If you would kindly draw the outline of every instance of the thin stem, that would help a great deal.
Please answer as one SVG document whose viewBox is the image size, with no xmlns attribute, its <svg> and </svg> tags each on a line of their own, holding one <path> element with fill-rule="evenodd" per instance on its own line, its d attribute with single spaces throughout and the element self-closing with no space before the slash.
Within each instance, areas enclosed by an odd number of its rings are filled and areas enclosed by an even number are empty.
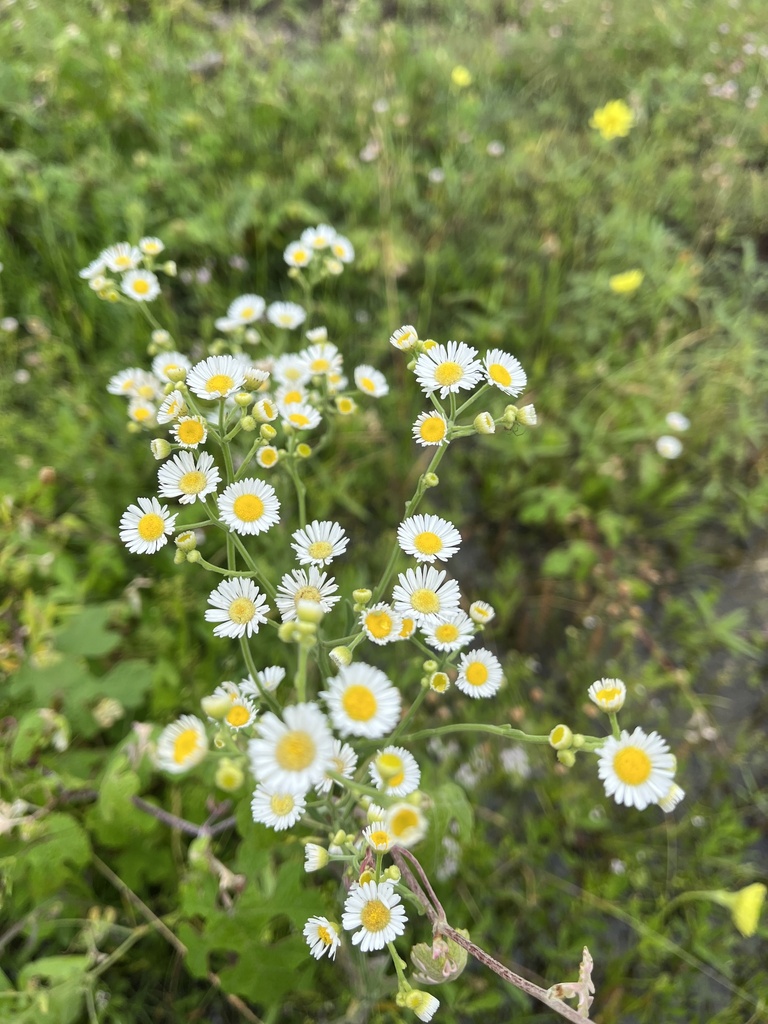
<svg viewBox="0 0 768 1024">
<path fill-rule="evenodd" d="M 410 721 L 424 700 L 428 691 L 428 687 L 421 687 L 417 695 L 403 718 L 388 740 L 388 745 L 395 744 Z"/>
<path fill-rule="evenodd" d="M 234 827 L 237 819 L 233 816 L 213 824 L 197 825 L 170 813 L 134 795 L 131 802 L 139 809 L 151 815 L 170 827 L 186 834 L 197 837 L 206 836 L 213 837 Z"/>
<path fill-rule="evenodd" d="M 436 727 L 419 731 L 403 737 L 404 742 L 452 733 L 473 732 L 488 733 L 511 739 L 517 739 L 525 742 L 537 744 L 549 744 L 549 735 L 531 735 L 507 725 L 496 726 L 488 724 L 476 723 L 466 723 Z"/>
</svg>

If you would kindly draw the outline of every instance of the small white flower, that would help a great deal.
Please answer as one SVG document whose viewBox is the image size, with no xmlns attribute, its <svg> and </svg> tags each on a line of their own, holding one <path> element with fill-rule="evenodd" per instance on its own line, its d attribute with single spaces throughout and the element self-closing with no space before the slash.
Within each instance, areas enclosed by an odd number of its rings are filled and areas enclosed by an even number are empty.
<svg viewBox="0 0 768 1024">
<path fill-rule="evenodd" d="M 128 297 L 140 302 L 146 302 L 153 301 L 160 293 L 160 287 L 159 282 L 155 274 L 147 270 L 138 269 L 126 271 L 121 282 L 121 291 Z"/>
<path fill-rule="evenodd" d="M 175 527 L 175 523 L 178 513 L 170 514 L 167 505 L 161 505 L 157 499 L 141 497 L 124 512 L 120 521 L 120 539 L 132 553 L 155 553 L 166 544 Z"/>
<path fill-rule="evenodd" d="M 395 610 L 405 617 L 413 617 L 419 625 L 429 624 L 434 616 L 443 616 L 457 610 L 460 602 L 460 592 L 457 581 L 446 579 L 446 571 L 439 571 L 431 566 L 420 566 L 398 575 L 398 582 L 393 591 L 393 602 Z"/>
<path fill-rule="evenodd" d="M 331 246 L 336 237 L 336 232 L 334 228 L 326 224 L 321 224 L 316 227 L 309 227 L 304 230 L 300 237 L 301 242 L 314 250 L 321 250 Z"/>
<path fill-rule="evenodd" d="M 271 469 L 275 467 L 279 460 L 279 452 L 277 448 L 271 445 L 264 445 L 257 450 L 255 458 L 258 465 L 265 469 Z"/>
<path fill-rule="evenodd" d="M 322 341 L 311 345 L 301 353 L 305 368 L 310 377 L 317 376 L 327 376 L 340 373 L 343 368 L 343 359 L 337 347 L 328 341 Z"/>
<path fill-rule="evenodd" d="M 100 253 L 98 259 L 104 263 L 108 269 L 114 272 L 121 272 L 133 270 L 140 265 L 142 257 L 141 250 L 127 242 L 121 242 L 107 248 Z"/>
<path fill-rule="evenodd" d="M 211 356 L 194 365 L 188 373 L 186 382 L 191 391 L 200 398 L 210 400 L 227 397 L 242 388 L 245 381 L 245 375 L 242 364 L 232 356 Z"/>
<path fill-rule="evenodd" d="M 326 768 L 326 772 L 330 770 L 348 779 L 352 778 L 357 767 L 358 761 L 357 755 L 352 747 L 338 739 L 334 739 L 332 753 Z M 315 789 L 319 795 L 324 795 L 330 792 L 334 784 L 342 785 L 326 774 L 322 782 L 316 784 Z"/>
<path fill-rule="evenodd" d="M 360 946 L 361 951 L 366 952 L 384 949 L 387 944 L 404 933 L 407 920 L 404 908 L 400 904 L 401 898 L 394 890 L 392 883 L 369 881 L 362 884 L 354 884 L 348 894 L 342 919 L 343 929 L 350 931 L 358 929 L 352 937 L 353 944 Z"/>
<path fill-rule="evenodd" d="M 246 695 L 256 698 L 261 697 L 261 690 L 270 693 L 275 691 L 280 684 L 285 679 L 286 672 L 284 668 L 280 666 L 270 666 L 262 670 L 256 672 L 256 683 L 250 675 L 241 681 L 241 692 Z M 256 684 L 260 684 L 261 689 Z"/>
<path fill-rule="evenodd" d="M 328 680 L 328 689 L 320 692 L 328 707 L 333 726 L 342 737 L 351 735 L 369 738 L 380 738 L 390 733 L 399 720 L 401 709 L 401 694 L 381 670 L 361 662 L 357 662 L 340 668 L 338 675 Z"/>
<path fill-rule="evenodd" d="M 312 247 L 299 241 L 294 241 L 289 244 L 284 251 L 283 257 L 285 262 L 292 267 L 304 268 L 311 262 L 314 252 Z"/>
<path fill-rule="evenodd" d="M 315 520 L 304 529 L 300 529 L 294 532 L 292 546 L 296 553 L 297 559 L 300 564 L 327 565 L 335 558 L 343 554 L 348 546 L 348 539 L 342 527 L 336 522 Z"/>
<path fill-rule="evenodd" d="M 500 689 L 503 673 L 501 665 L 497 658 L 490 651 L 481 648 L 461 655 L 458 665 L 458 675 L 456 679 L 456 687 L 466 694 L 474 698 L 491 697 Z"/>
<path fill-rule="evenodd" d="M 128 408 L 128 415 L 131 420 L 145 427 L 150 427 L 156 424 L 157 409 L 154 403 L 148 400 L 140 398 L 134 398 L 130 400 Z"/>
<path fill-rule="evenodd" d="M 622 729 L 620 738 L 608 737 L 599 749 L 598 774 L 604 785 L 606 794 L 613 797 L 617 803 L 643 810 L 650 804 L 667 799 L 674 780 L 675 760 L 666 742 L 655 731 L 648 735 L 638 726 L 631 735 Z"/>
<path fill-rule="evenodd" d="M 489 603 L 482 601 L 475 601 L 470 605 L 469 614 L 472 621 L 478 624 L 484 624 L 492 620 L 495 616 L 495 609 Z"/>
<path fill-rule="evenodd" d="M 506 394 L 516 396 L 523 392 L 527 383 L 527 376 L 520 363 L 516 358 L 500 349 L 493 349 L 486 354 L 483 360 L 487 381 Z"/>
<path fill-rule="evenodd" d="M 195 716 L 183 715 L 178 720 L 166 727 L 158 738 L 155 757 L 157 766 L 173 774 L 184 773 L 201 762 L 208 751 L 208 741 L 204 724 Z"/>
<path fill-rule="evenodd" d="M 412 432 L 414 439 L 423 446 L 439 445 L 447 441 L 448 423 L 446 419 L 442 414 L 433 411 L 421 413 L 413 425 Z"/>
<path fill-rule="evenodd" d="M 181 353 L 174 351 L 172 352 L 161 352 L 152 360 L 152 371 L 155 376 L 165 383 L 170 381 L 169 373 L 175 371 L 184 371 L 185 373 L 192 367 L 189 359 Z"/>
<path fill-rule="evenodd" d="M 426 626 L 422 626 L 422 632 L 427 645 L 439 651 L 450 652 L 459 650 L 471 643 L 474 636 L 474 625 L 471 619 L 460 609 L 450 615 L 443 616 Z"/>
<path fill-rule="evenodd" d="M 265 598 L 251 580 L 245 577 L 239 577 L 222 581 L 216 589 L 211 592 L 208 598 L 209 607 L 205 613 L 205 621 L 217 623 L 213 631 L 215 636 L 237 638 L 244 636 L 251 636 L 259 631 L 260 625 L 266 622 L 269 609 Z"/>
<path fill-rule="evenodd" d="M 256 710 L 251 700 L 247 696 L 242 696 L 230 702 L 232 703 L 226 713 L 221 720 L 225 724 L 234 732 L 239 731 L 252 725 L 256 719 Z"/>
<path fill-rule="evenodd" d="M 306 873 L 312 873 L 322 869 L 328 864 L 329 858 L 328 852 L 326 848 L 310 842 L 305 845 L 305 858 L 304 869 Z"/>
<path fill-rule="evenodd" d="M 431 1021 L 440 1006 L 440 1001 L 434 996 L 427 992 L 415 990 L 411 990 L 406 997 L 405 1004 L 407 1008 L 412 1010 L 419 1020 L 426 1022 Z"/>
<path fill-rule="evenodd" d="M 355 251 L 353 246 L 349 239 L 344 236 L 337 234 L 330 246 L 332 252 L 335 258 L 344 264 L 348 264 L 353 262 L 355 258 Z"/>
<path fill-rule="evenodd" d="M 315 703 L 304 703 L 285 707 L 282 720 L 270 711 L 264 714 L 256 727 L 260 738 L 249 740 L 248 751 L 254 777 L 273 792 L 305 794 L 315 785 L 323 781 L 326 768 L 333 754 L 333 738 L 326 719 Z"/>
<path fill-rule="evenodd" d="M 286 329 L 294 329 L 300 326 L 306 320 L 306 312 L 303 307 L 295 303 L 289 302 L 273 302 L 267 308 L 266 312 L 267 318 L 274 326 Z"/>
<path fill-rule="evenodd" d="M 362 609 L 359 621 L 362 628 L 368 638 L 378 645 L 384 645 L 401 639 L 400 632 L 403 626 L 402 616 L 387 603 L 377 603 Z"/>
<path fill-rule="evenodd" d="M 81 269 L 78 273 L 80 278 L 86 280 L 91 280 L 97 277 L 103 276 L 106 266 L 104 259 L 100 257 L 90 262 L 86 267 Z"/>
<path fill-rule="evenodd" d="M 341 598 L 336 593 L 338 587 L 334 578 L 325 573 L 321 573 L 314 565 L 307 570 L 298 569 L 284 575 L 278 588 L 275 602 L 284 622 L 296 619 L 296 607 L 299 600 L 313 601 L 319 603 L 324 612 L 328 613 Z"/>
<path fill-rule="evenodd" d="M 160 398 L 162 390 L 155 376 L 140 368 L 128 368 L 111 377 L 107 386 L 107 391 L 112 394 L 128 397 L 135 397 L 150 400 Z"/>
<path fill-rule="evenodd" d="M 386 829 L 394 836 L 395 845 L 406 848 L 414 846 L 425 836 L 428 829 L 428 822 L 422 811 L 416 805 L 406 802 L 402 802 L 391 805 L 386 811 L 384 820 Z"/>
<path fill-rule="evenodd" d="M 600 709 L 606 712 L 614 712 L 619 710 L 623 707 L 626 696 L 626 686 L 622 680 L 611 678 L 603 678 L 592 683 L 588 689 L 588 696 Z"/>
<path fill-rule="evenodd" d="M 681 442 L 677 437 L 669 435 L 663 435 L 658 438 L 656 442 L 656 449 L 659 455 L 666 459 L 672 460 L 678 458 L 683 450 L 683 446 Z"/>
<path fill-rule="evenodd" d="M 398 528 L 397 536 L 399 545 L 406 554 L 411 555 L 419 562 L 433 562 L 437 560 L 446 561 L 457 552 L 461 543 L 461 535 L 452 523 L 437 516 L 419 514 L 405 519 Z"/>
<path fill-rule="evenodd" d="M 336 952 L 340 944 L 340 936 L 336 925 L 332 924 L 326 917 L 315 916 L 308 919 L 303 929 L 303 933 L 310 948 L 311 955 L 319 960 L 327 953 L 330 959 L 335 959 Z"/>
<path fill-rule="evenodd" d="M 226 316 L 220 320 L 226 321 L 228 325 L 233 325 L 237 327 L 245 326 L 259 320 L 263 315 L 265 308 L 265 301 L 261 296 L 253 294 L 245 294 L 237 298 L 229 305 Z M 233 330 L 233 326 L 221 327 L 218 319 L 215 324 L 219 330 Z"/>
<path fill-rule="evenodd" d="M 138 247 L 144 255 L 155 256 L 163 252 L 165 248 L 164 243 L 158 238 L 154 236 L 145 236 L 139 240 Z"/>
<path fill-rule="evenodd" d="M 420 769 L 413 755 L 402 747 L 389 746 L 376 753 L 374 760 L 369 766 L 369 773 L 374 784 L 387 795 L 403 797 L 414 791 L 418 788 L 421 777 Z"/>
<path fill-rule="evenodd" d="M 680 412 L 673 411 L 668 413 L 665 418 L 667 424 L 670 428 L 680 432 L 684 432 L 688 430 L 690 426 L 690 420 Z"/>
<path fill-rule="evenodd" d="M 328 337 L 328 331 L 326 326 L 319 326 L 306 331 L 305 334 L 306 339 L 311 343 L 327 341 Z"/>
<path fill-rule="evenodd" d="M 157 423 L 164 424 L 170 423 L 176 420 L 186 412 L 187 408 L 184 396 L 180 391 L 174 390 L 165 398 L 157 412 Z"/>
<path fill-rule="evenodd" d="M 665 796 L 658 799 L 657 803 L 665 813 L 670 813 L 682 800 L 685 796 L 685 792 L 681 787 L 673 782 Z"/>
<path fill-rule="evenodd" d="M 383 374 L 374 368 L 366 364 L 361 364 L 354 370 L 354 378 L 357 388 L 363 393 L 375 398 L 383 397 L 389 393 L 389 386 Z"/>
<path fill-rule="evenodd" d="M 517 421 L 526 426 L 536 426 L 538 421 L 536 411 L 534 405 L 530 404 L 519 408 L 517 414 Z"/>
<path fill-rule="evenodd" d="M 215 492 L 221 478 L 212 456 L 206 452 L 201 452 L 197 458 L 189 451 L 181 451 L 166 462 L 158 471 L 159 492 L 162 497 L 178 497 L 181 504 L 189 504 L 197 500 L 201 501 L 210 493 Z"/>
<path fill-rule="evenodd" d="M 375 821 L 362 830 L 362 834 L 363 838 L 367 844 L 374 852 L 381 853 L 385 853 L 389 851 L 396 842 L 394 835 L 387 829 L 383 821 Z"/>
<path fill-rule="evenodd" d="M 278 357 L 272 367 L 272 376 L 277 385 L 290 386 L 300 386 L 308 382 L 312 375 L 304 357 L 297 353 L 288 353 Z"/>
<path fill-rule="evenodd" d="M 415 375 L 423 391 L 427 396 L 439 390 L 441 399 L 445 399 L 449 393 L 456 393 L 460 390 L 472 390 L 482 377 L 482 365 L 476 360 L 477 350 L 462 342 L 450 341 L 445 345 L 437 345 L 420 354 L 416 361 Z"/>
<path fill-rule="evenodd" d="M 413 348 L 418 342 L 418 333 L 412 325 L 405 325 L 394 331 L 390 338 L 390 344 L 402 351 L 407 351 Z"/>
<path fill-rule="evenodd" d="M 296 430 L 311 430 L 318 426 L 321 421 L 321 416 L 317 409 L 313 406 L 307 403 L 298 403 L 287 406 L 282 414 L 281 422 L 284 427 L 290 427 Z"/>
<path fill-rule="evenodd" d="M 276 831 L 281 831 L 291 827 L 300 819 L 306 807 L 306 800 L 303 794 L 287 792 L 281 792 L 263 784 L 258 784 L 251 802 L 252 815 L 254 822 L 262 823 L 272 828 Z"/>
<path fill-rule="evenodd" d="M 205 443 L 207 436 L 207 427 L 205 422 L 200 416 L 182 416 L 174 424 L 171 432 L 175 441 L 184 448 L 197 449 L 199 445 Z"/>
<path fill-rule="evenodd" d="M 256 535 L 268 530 L 280 521 L 280 503 L 272 486 L 266 482 L 253 478 L 247 478 L 229 485 L 224 490 L 217 498 L 220 516 L 229 529 L 241 535 Z"/>
</svg>

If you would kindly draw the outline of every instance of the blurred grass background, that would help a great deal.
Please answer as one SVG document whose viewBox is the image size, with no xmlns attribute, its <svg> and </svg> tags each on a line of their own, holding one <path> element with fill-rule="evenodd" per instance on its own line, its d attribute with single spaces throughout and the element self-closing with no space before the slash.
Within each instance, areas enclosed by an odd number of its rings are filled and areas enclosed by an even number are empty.
<svg viewBox="0 0 768 1024">
<path fill-rule="evenodd" d="M 109 242 L 156 233 L 182 272 L 157 313 L 184 346 L 213 338 L 213 320 L 242 291 L 293 299 L 280 253 L 305 226 L 327 220 L 355 242 L 357 263 L 321 296 L 322 319 L 352 365 L 365 359 L 385 370 L 393 391 L 364 422 L 340 432 L 335 453 L 310 466 L 312 516 L 341 515 L 376 565 L 419 471 L 407 424 L 423 406 L 387 339 L 397 325 L 413 322 L 422 335 L 508 349 L 525 365 L 541 426 L 522 435 L 472 439 L 453 445 L 429 509 L 455 519 L 466 537 L 456 573 L 464 588 L 491 601 L 500 613 L 487 638 L 503 660 L 509 684 L 495 709 L 498 719 L 545 732 L 561 719 L 584 729 L 586 686 L 599 676 L 622 676 L 631 691 L 626 717 L 669 738 L 688 798 L 668 820 L 615 808 L 589 771 L 553 772 L 550 757 L 490 743 L 432 747 L 428 782 L 458 777 L 475 812 L 475 828 L 432 853 L 451 920 L 505 962 L 548 984 L 573 977 L 585 943 L 596 960 L 598 1022 L 766 1020 L 766 927 L 743 939 L 724 910 L 696 902 L 664 915 L 665 902 L 687 890 L 740 887 L 765 875 L 768 766 L 765 693 L 766 323 L 768 232 L 768 30 L 757 0 L 647 4 L 590 0 L 221 3 L 3 0 L 0 4 L 0 409 L 0 530 L 3 801 L 18 795 L 54 810 L 27 835 L 0 836 L 3 971 L 14 985 L 37 959 L 73 951 L 89 906 L 115 906 L 120 924 L 133 912 L 94 866 L 96 853 L 159 914 L 201 922 L 212 936 L 181 965 L 164 940 L 150 934 L 100 980 L 99 1021 L 244 1020 L 231 996 L 244 999 L 266 1020 L 399 1021 L 389 988 L 355 965 L 303 964 L 279 986 L 268 952 L 288 926 L 257 915 L 234 924 L 214 914 L 215 888 L 195 897 L 181 846 L 130 806 L 131 778 L 118 761 L 133 720 L 167 722 L 241 667 L 212 640 L 200 613 L 210 584 L 164 554 L 150 561 L 128 555 L 116 536 L 120 514 L 155 478 L 145 440 L 125 432 L 123 406 L 104 391 L 113 372 L 145 361 L 146 326 L 98 301 L 76 275 Z M 443 1021 L 524 1021 L 551 1017 L 476 968 L 439 992 Z M 24 715 L 41 706 L 65 713 L 74 735 L 66 754 L 24 747 Z M 205 786 L 173 787 L 136 775 L 136 787 L 161 805 L 202 821 Z M 596 106 L 624 97 L 638 120 L 628 138 L 605 142 L 587 124 Z M 691 419 L 680 459 L 667 463 L 654 449 L 672 409 Z M 249 849 L 247 839 L 221 841 L 216 856 L 270 873 L 269 851 Z M 102 694 L 120 695 L 128 715 L 111 728 L 99 729 L 90 711 Z M 608 277 L 638 267 L 645 277 L 635 295 L 614 295 Z M 0 1020 L 30 1020 L 39 1007 L 0 998 Z M 456 697 L 433 709 L 438 716 L 488 715 Z M 472 84 L 459 89 L 450 77 L 457 64 L 470 69 Z"/>
</svg>

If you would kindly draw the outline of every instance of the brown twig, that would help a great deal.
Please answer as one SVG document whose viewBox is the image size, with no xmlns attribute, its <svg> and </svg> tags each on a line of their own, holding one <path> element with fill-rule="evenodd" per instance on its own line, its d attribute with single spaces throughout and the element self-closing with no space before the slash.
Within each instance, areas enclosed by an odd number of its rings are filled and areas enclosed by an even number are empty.
<svg viewBox="0 0 768 1024">
<path fill-rule="evenodd" d="M 213 837 L 235 826 L 236 819 L 233 815 L 214 824 L 205 823 L 198 825 L 170 813 L 134 795 L 131 800 L 137 808 L 161 821 L 169 827 L 193 836 L 200 837 L 204 836 Z"/>
</svg>

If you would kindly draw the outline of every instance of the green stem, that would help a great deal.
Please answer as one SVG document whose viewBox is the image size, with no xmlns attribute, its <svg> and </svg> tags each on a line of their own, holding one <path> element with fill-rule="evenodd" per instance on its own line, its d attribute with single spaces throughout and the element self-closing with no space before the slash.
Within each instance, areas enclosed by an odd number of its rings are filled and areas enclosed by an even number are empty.
<svg viewBox="0 0 768 1024">
<path fill-rule="evenodd" d="M 260 683 L 258 679 L 258 670 L 253 659 L 247 639 L 242 636 L 239 641 L 242 654 L 248 671 L 254 683 L 257 687 L 263 700 L 275 714 L 280 714 L 280 706 L 272 694 L 265 690 Z"/>
<path fill-rule="evenodd" d="M 307 669 L 309 653 L 309 647 L 300 642 L 299 647 L 299 653 L 297 670 L 295 678 L 295 685 L 297 696 L 297 701 L 302 704 L 306 699 Z"/>
<path fill-rule="evenodd" d="M 407 743 L 415 740 L 453 733 L 470 732 L 488 733 L 509 739 L 515 739 L 525 742 L 543 745 L 549 743 L 549 735 L 531 735 L 507 725 L 495 725 L 475 723 L 465 723 L 431 728 L 412 733 L 402 738 L 403 742 Z"/>
<path fill-rule="evenodd" d="M 428 687 L 422 687 L 400 723 L 388 739 L 388 745 L 395 744 L 418 709 L 424 700 L 428 691 Z"/>
</svg>

